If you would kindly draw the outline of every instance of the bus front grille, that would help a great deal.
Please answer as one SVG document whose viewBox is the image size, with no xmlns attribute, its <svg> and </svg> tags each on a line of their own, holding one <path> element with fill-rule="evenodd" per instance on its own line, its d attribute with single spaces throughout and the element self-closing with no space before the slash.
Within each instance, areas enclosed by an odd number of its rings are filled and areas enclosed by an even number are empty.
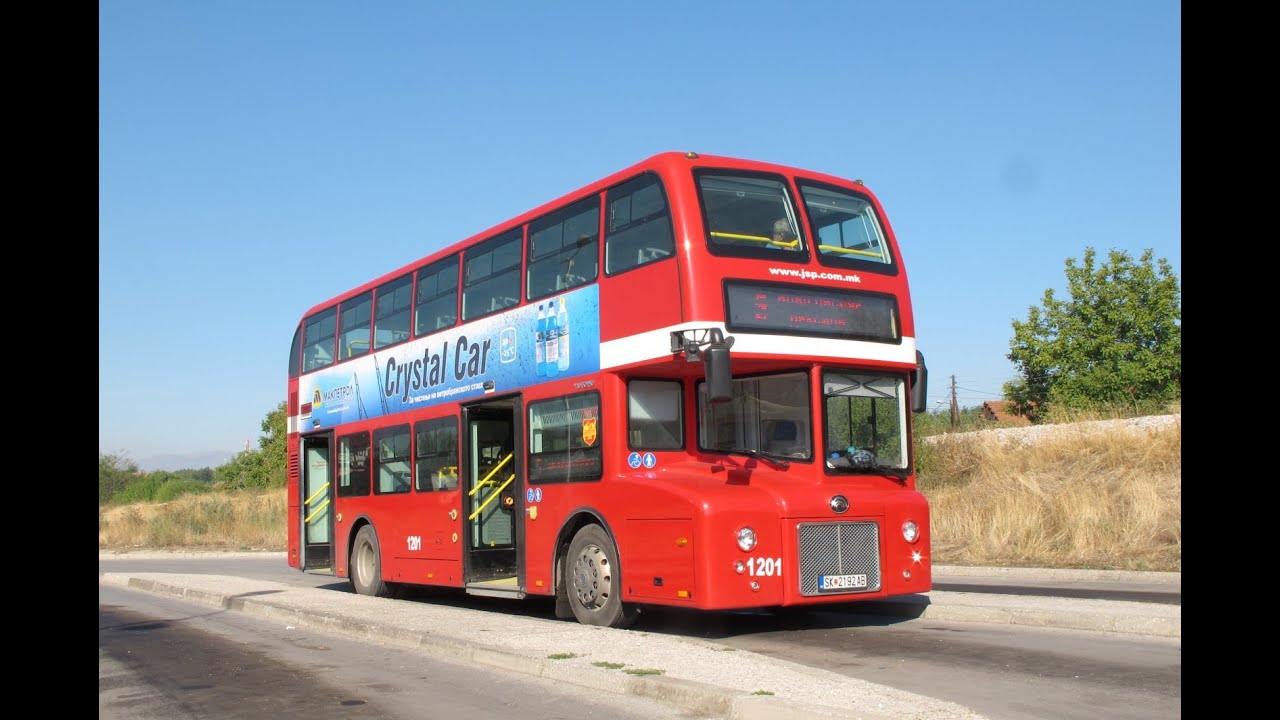
<svg viewBox="0 0 1280 720">
<path fill-rule="evenodd" d="M 878 526 L 875 522 L 841 522 L 837 523 L 805 523 L 798 526 L 799 542 L 800 592 L 806 596 L 876 592 L 881 586 Z M 824 576 L 828 585 L 833 587 L 823 588 Z"/>
</svg>

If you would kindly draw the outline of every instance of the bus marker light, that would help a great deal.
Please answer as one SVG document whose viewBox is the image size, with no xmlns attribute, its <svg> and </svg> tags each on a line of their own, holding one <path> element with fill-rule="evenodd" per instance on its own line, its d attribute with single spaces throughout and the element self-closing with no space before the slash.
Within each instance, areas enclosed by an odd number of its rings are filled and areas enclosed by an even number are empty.
<svg viewBox="0 0 1280 720">
<path fill-rule="evenodd" d="M 687 546 L 688 542 L 687 538 L 680 537 L 676 541 L 677 547 L 683 547 Z"/>
<path fill-rule="evenodd" d="M 734 569 L 737 574 L 741 574 L 745 572 L 745 565 L 743 561 L 739 560 L 734 562 Z"/>
<path fill-rule="evenodd" d="M 689 598 L 690 594 L 688 590 L 678 590 L 676 593 L 677 597 L 685 599 Z"/>
<path fill-rule="evenodd" d="M 695 152 L 689 151 L 685 153 L 685 157 L 689 159 L 696 159 L 700 156 Z"/>
</svg>

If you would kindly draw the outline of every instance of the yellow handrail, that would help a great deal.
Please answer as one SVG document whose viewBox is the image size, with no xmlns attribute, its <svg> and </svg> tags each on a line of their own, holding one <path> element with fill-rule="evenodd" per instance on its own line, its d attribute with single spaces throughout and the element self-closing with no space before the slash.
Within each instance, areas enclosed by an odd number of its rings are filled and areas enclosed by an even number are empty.
<svg viewBox="0 0 1280 720">
<path fill-rule="evenodd" d="M 799 244 L 799 238 L 789 241 L 778 241 L 768 237 L 742 234 L 718 232 L 709 232 L 712 237 L 760 242 L 788 248 L 796 248 Z"/>
<path fill-rule="evenodd" d="M 850 254 L 858 254 L 881 258 L 884 258 L 884 252 L 879 252 L 825 245 L 819 245 L 819 250 L 830 252 Z"/>
<path fill-rule="evenodd" d="M 481 504 L 468 518 L 469 521 L 474 519 L 490 504 L 499 496 L 503 490 L 513 482 L 515 478 L 514 472 L 508 479 L 489 496 Z"/>
<path fill-rule="evenodd" d="M 329 483 L 326 482 L 311 496 L 305 500 L 304 505 L 310 505 L 311 502 L 329 487 Z"/>
<path fill-rule="evenodd" d="M 309 523 L 312 519 L 329 505 L 331 501 L 330 499 L 326 498 L 325 502 L 323 503 L 313 512 L 304 520 L 304 524 Z"/>
<path fill-rule="evenodd" d="M 508 462 L 513 459 L 514 453 L 512 453 L 507 456 L 497 465 L 481 480 L 469 491 L 468 496 L 473 496 L 482 487 L 489 483 L 491 478 Z"/>
</svg>

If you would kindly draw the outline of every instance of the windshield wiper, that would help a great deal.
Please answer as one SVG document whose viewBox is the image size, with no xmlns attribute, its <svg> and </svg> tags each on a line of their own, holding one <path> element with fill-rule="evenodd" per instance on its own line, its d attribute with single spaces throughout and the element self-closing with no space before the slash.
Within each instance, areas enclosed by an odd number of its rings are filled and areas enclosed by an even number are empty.
<svg viewBox="0 0 1280 720">
<path fill-rule="evenodd" d="M 857 469 L 877 473 L 884 476 L 904 480 L 908 472 L 906 468 L 902 468 L 881 464 L 873 464 L 864 466 L 857 466 Z"/>
<path fill-rule="evenodd" d="M 729 454 L 743 455 L 766 463 L 775 469 L 782 470 L 789 469 L 790 465 L 789 461 L 774 458 L 766 455 L 761 454 L 758 450 L 742 448 L 731 448 L 720 451 Z"/>
</svg>

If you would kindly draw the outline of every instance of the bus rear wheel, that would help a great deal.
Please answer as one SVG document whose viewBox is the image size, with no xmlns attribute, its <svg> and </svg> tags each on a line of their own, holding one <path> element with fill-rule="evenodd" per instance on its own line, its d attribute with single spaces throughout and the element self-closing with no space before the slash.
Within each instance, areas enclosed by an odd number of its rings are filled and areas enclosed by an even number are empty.
<svg viewBox="0 0 1280 720">
<path fill-rule="evenodd" d="M 638 610 L 621 600 L 622 583 L 615 545 L 607 532 L 598 525 L 590 524 L 580 529 L 571 541 L 567 556 L 565 586 L 568 602 L 576 619 L 582 624 L 622 628 L 630 626 L 638 616 Z"/>
<path fill-rule="evenodd" d="M 381 578 L 380 553 L 378 539 L 375 531 L 371 525 L 365 525 L 358 532 L 353 546 L 349 563 L 349 578 L 354 591 L 358 594 L 379 597 L 392 597 L 392 587 Z"/>
</svg>

